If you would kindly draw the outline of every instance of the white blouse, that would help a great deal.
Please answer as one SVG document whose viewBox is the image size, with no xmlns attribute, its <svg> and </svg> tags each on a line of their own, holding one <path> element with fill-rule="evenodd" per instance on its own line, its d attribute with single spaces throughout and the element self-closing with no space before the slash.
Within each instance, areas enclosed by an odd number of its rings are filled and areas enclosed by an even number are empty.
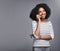
<svg viewBox="0 0 60 51">
<path fill-rule="evenodd" d="M 41 22 L 40 25 L 40 35 L 42 36 L 47 35 L 51 35 L 52 39 L 54 38 L 54 32 L 52 24 L 52 22 L 50 21 L 46 22 Z M 34 34 L 35 38 L 33 40 L 33 46 L 40 46 L 38 47 L 45 46 L 50 46 L 50 44 L 49 40 L 44 40 L 38 39 L 38 36 L 34 33 L 36 29 L 37 25 L 37 22 L 36 21 L 32 21 L 32 31 L 33 29 L 32 33 Z"/>
</svg>

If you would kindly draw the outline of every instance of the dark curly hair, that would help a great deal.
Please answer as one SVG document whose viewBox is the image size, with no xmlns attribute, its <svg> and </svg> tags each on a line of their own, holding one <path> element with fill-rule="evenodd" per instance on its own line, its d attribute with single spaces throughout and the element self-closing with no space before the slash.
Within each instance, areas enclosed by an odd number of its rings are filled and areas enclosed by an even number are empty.
<svg viewBox="0 0 60 51">
<path fill-rule="evenodd" d="M 43 8 L 44 8 L 46 12 L 46 16 L 45 19 L 48 19 L 51 13 L 51 11 L 47 4 L 43 3 L 39 3 L 41 4 L 37 4 L 31 11 L 29 17 L 33 20 L 37 21 L 36 16 L 38 13 L 38 9 L 42 7 Z"/>
</svg>

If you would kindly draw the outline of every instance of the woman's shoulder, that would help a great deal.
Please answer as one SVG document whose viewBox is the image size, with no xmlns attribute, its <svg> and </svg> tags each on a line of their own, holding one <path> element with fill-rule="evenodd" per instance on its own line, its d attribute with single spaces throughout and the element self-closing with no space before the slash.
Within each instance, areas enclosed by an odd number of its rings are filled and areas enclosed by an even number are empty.
<svg viewBox="0 0 60 51">
<path fill-rule="evenodd" d="M 33 20 L 32 23 L 32 25 L 36 26 L 37 24 L 37 22 Z"/>
<path fill-rule="evenodd" d="M 51 24 L 52 22 L 49 20 L 48 22 Z"/>
<path fill-rule="evenodd" d="M 52 24 L 51 20 L 46 20 L 45 23 L 49 24 L 47 25 L 52 25 Z"/>
<path fill-rule="evenodd" d="M 50 22 L 49 20 L 48 23 L 51 27 L 52 23 L 51 20 Z"/>
<path fill-rule="evenodd" d="M 34 20 L 32 20 L 32 23 L 38 23 Z"/>
</svg>

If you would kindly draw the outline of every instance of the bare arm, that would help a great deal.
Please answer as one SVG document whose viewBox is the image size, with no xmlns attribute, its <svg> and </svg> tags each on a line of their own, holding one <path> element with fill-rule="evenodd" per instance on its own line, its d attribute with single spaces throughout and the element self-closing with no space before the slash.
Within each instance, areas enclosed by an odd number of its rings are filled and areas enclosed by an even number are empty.
<svg viewBox="0 0 60 51">
<path fill-rule="evenodd" d="M 36 31 L 35 29 L 35 33 L 39 38 L 40 34 L 40 21 L 38 21 L 37 24 Z"/>
<path fill-rule="evenodd" d="M 49 35 L 44 35 L 46 36 L 39 36 L 39 39 L 46 40 L 51 40 L 53 38 Z M 30 35 L 32 39 L 32 37 L 35 38 L 33 34 Z"/>
<path fill-rule="evenodd" d="M 41 16 L 37 15 L 36 14 L 37 20 L 37 26 L 35 32 L 35 33 L 39 38 L 40 36 L 40 28 L 41 18 L 40 20 Z"/>
<path fill-rule="evenodd" d="M 40 39 L 45 40 L 51 40 L 53 38 L 49 35 L 43 35 L 45 36 L 41 36 Z"/>
</svg>

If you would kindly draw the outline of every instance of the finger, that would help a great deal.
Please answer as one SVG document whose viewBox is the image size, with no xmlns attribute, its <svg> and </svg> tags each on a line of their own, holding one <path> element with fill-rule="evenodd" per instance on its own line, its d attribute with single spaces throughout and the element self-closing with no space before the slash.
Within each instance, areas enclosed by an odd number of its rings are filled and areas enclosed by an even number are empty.
<svg viewBox="0 0 60 51">
<path fill-rule="evenodd" d="M 41 18 L 41 15 L 37 15 L 37 18 Z"/>
</svg>

